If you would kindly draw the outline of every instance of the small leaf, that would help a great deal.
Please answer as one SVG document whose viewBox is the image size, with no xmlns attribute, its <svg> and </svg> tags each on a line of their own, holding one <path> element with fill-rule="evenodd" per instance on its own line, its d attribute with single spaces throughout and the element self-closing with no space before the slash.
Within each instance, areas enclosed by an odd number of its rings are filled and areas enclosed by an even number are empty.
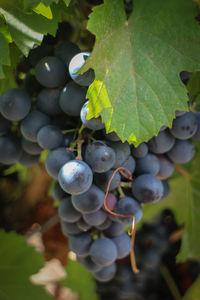
<svg viewBox="0 0 200 300">
<path fill-rule="evenodd" d="M 34 248 L 26 244 L 26 240 L 24 237 L 20 236 L 13 232 L 9 233 L 5 233 L 4 231 L 0 231 L 0 258 L 1 256 L 0 265 L 0 300 L 19 300 L 26 299 L 33 300 L 37 299 L 44 300 L 53 300 L 45 291 L 42 287 L 36 286 L 31 283 L 29 277 L 35 273 L 39 271 L 40 268 L 44 266 L 44 261 L 41 254 L 35 252 Z"/>
<path fill-rule="evenodd" d="M 187 96 L 186 89 L 181 80 L 179 74 L 182 70 L 194 71 L 199 67 L 200 59 L 199 26 L 195 18 L 197 11 L 192 1 L 184 0 L 170 0 L 166 1 L 158 0 L 135 0 L 133 13 L 127 22 L 122 0 L 111 1 L 105 0 L 103 4 L 94 8 L 89 18 L 88 28 L 96 37 L 96 42 L 92 54 L 81 71 L 85 71 L 89 68 L 94 68 L 96 79 L 88 91 L 90 118 L 100 114 L 105 123 L 107 132 L 116 131 L 122 142 L 126 140 L 137 145 L 144 141 L 148 141 L 152 136 L 157 134 L 162 125 L 171 126 L 175 110 L 187 110 Z M 103 99 L 106 91 L 107 98 Z M 101 84 L 102 88 L 98 89 Z"/>
<path fill-rule="evenodd" d="M 200 277 L 198 277 L 198 278 L 194 283 L 189 289 L 186 293 L 184 297 L 183 296 L 183 300 L 199 300 L 200 298 Z"/>
<path fill-rule="evenodd" d="M 96 294 L 95 291 L 96 288 L 94 279 L 91 273 L 82 265 L 76 261 L 70 260 L 68 260 L 68 264 L 66 268 L 67 276 L 67 278 L 61 283 L 67 287 L 71 289 L 79 294 L 79 300 L 96 300 L 98 299 Z"/>
</svg>

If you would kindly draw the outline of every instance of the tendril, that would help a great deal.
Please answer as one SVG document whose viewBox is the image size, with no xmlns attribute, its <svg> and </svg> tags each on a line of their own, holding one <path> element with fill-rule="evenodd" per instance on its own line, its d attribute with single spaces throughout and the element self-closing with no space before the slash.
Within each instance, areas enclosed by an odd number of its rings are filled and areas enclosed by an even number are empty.
<svg viewBox="0 0 200 300">
<path fill-rule="evenodd" d="M 104 199 L 104 207 L 107 212 L 113 215 L 121 217 L 132 217 L 133 219 L 131 232 L 130 230 L 128 233 L 131 237 L 131 248 L 130 252 L 131 266 L 134 273 L 138 273 L 140 271 L 137 269 L 135 256 L 134 249 L 134 245 L 136 229 L 135 218 L 136 217 L 131 214 L 125 214 L 127 215 L 116 213 L 109 209 L 106 202 L 109 191 L 110 186 L 113 179 L 115 175 L 118 171 L 126 178 L 131 181 L 133 180 L 133 177 L 131 171 L 124 167 L 118 167 L 113 173 L 108 183 Z M 129 176 L 123 171 L 125 170 L 129 175 Z"/>
</svg>

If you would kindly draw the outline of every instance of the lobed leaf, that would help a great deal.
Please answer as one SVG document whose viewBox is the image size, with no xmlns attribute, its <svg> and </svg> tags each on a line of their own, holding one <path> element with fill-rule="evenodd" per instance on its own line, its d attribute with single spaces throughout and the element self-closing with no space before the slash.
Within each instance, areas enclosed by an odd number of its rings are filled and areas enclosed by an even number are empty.
<svg viewBox="0 0 200 300">
<path fill-rule="evenodd" d="M 127 21 L 122 0 L 105 0 L 103 4 L 94 8 L 89 18 L 88 28 L 96 37 L 96 42 L 92 54 L 81 71 L 91 68 L 95 70 L 96 79 L 89 88 L 87 95 L 90 109 L 89 118 L 101 115 L 106 127 L 107 132 L 116 131 L 122 142 L 126 140 L 137 145 L 144 141 L 148 141 L 152 136 L 157 134 L 162 125 L 171 126 L 175 110 L 187 110 L 187 96 L 186 89 L 182 83 L 178 73 L 183 70 L 193 71 L 199 69 L 200 57 L 199 58 L 200 48 L 199 39 L 200 35 L 199 26 L 195 18 L 197 11 L 195 4 L 187 0 L 170 0 L 166 1 L 158 0 L 134 0 L 134 11 Z"/>
</svg>

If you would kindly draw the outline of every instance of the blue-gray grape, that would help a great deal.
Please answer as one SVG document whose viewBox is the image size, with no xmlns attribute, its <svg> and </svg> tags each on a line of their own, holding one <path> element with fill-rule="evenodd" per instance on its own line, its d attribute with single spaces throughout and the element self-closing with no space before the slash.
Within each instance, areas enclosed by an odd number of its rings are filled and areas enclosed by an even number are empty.
<svg viewBox="0 0 200 300">
<path fill-rule="evenodd" d="M 106 266 L 110 265 L 116 260 L 117 256 L 117 248 L 115 244 L 111 239 L 107 238 L 99 238 L 92 243 L 89 254 L 90 254 L 92 261 L 97 264 L 102 266 Z"/>
<path fill-rule="evenodd" d="M 77 211 L 72 204 L 71 197 L 67 197 L 63 198 L 60 204 L 58 209 L 58 213 L 61 219 L 66 222 L 70 223 L 74 223 L 78 221 L 81 217 L 81 216 L 80 212 Z"/>
<path fill-rule="evenodd" d="M 62 111 L 59 105 L 60 90 L 58 89 L 49 89 L 45 88 L 47 89 L 42 89 L 37 98 L 37 108 L 42 112 L 50 116 L 58 115 L 63 112 Z"/>
<path fill-rule="evenodd" d="M 83 214 L 86 213 L 92 213 L 97 211 L 103 206 L 105 193 L 103 191 L 93 184 L 92 185 L 85 193 L 84 193 L 80 195 L 72 195 L 72 203 L 75 208 Z"/>
<path fill-rule="evenodd" d="M 75 82 L 81 86 L 88 86 L 93 82 L 95 77 L 94 70 L 92 69 L 91 68 L 82 74 L 76 74 L 82 67 L 85 63 L 87 59 L 90 55 L 90 53 L 86 52 L 83 52 L 76 54 L 71 60 L 69 64 L 69 73 L 71 77 Z"/>
<path fill-rule="evenodd" d="M 24 120 L 22 121 L 20 129 L 21 129 L 21 132 L 25 139 L 26 139 L 32 142 L 37 142 L 37 135 L 40 129 L 44 126 L 50 124 L 51 121 L 49 117 L 43 113 L 39 111 L 32 111 L 32 112 L 28 114 Z"/>
<path fill-rule="evenodd" d="M 92 171 L 88 165 L 85 162 L 76 160 L 71 160 L 63 165 L 60 170 L 59 172 L 58 179 L 59 183 L 63 189 L 65 191 L 70 194 L 81 194 L 85 192 L 91 187 L 93 179 L 93 175 Z"/>
<path fill-rule="evenodd" d="M 85 161 L 89 164 L 93 171 L 93 172 L 102 173 L 107 171 L 111 169 L 115 163 L 115 154 L 114 150 L 106 145 L 103 141 L 97 140 L 90 144 L 86 147 L 85 156 Z"/>
<path fill-rule="evenodd" d="M 0 111 L 3 116 L 7 119 L 11 121 L 19 121 L 25 118 L 28 114 L 30 110 L 31 106 L 31 100 L 27 92 L 18 88 L 13 88 L 8 90 L 1 96 L 0 107 Z"/>
<path fill-rule="evenodd" d="M 195 153 L 195 148 L 193 143 L 189 140 L 179 140 L 177 139 L 173 147 L 167 154 L 168 156 L 173 162 L 183 164 L 189 162 L 193 157 Z"/>
<path fill-rule="evenodd" d="M 67 83 L 61 92 L 59 100 L 59 104 L 63 112 L 70 116 L 79 116 L 80 114 L 81 109 L 86 100 L 86 91 L 81 87 L 79 85 L 72 81 L 72 82 Z"/>
<path fill-rule="evenodd" d="M 36 78 L 41 85 L 48 88 L 56 88 L 62 85 L 66 82 L 67 76 L 67 69 L 65 65 L 59 58 L 52 56 L 49 56 L 42 58 L 37 64 L 35 68 L 35 74 Z"/>
<path fill-rule="evenodd" d="M 196 116 L 193 112 L 189 111 L 191 112 L 187 112 L 183 115 L 174 119 L 172 126 L 172 127 L 170 130 L 171 134 L 176 138 L 180 139 L 181 140 L 186 140 L 192 137 L 196 133 L 198 125 L 197 122 Z"/>
<path fill-rule="evenodd" d="M 175 138 L 166 130 L 159 132 L 159 134 L 151 139 L 148 143 L 149 149 L 152 152 L 158 154 L 162 154 L 170 150 L 173 146 L 175 142 Z"/>
<path fill-rule="evenodd" d="M 63 142 L 63 136 L 61 131 L 58 127 L 51 125 L 46 125 L 39 130 L 37 136 L 37 141 L 41 148 L 42 147 L 44 149 L 51 149 L 49 150 L 55 149 L 61 146 Z"/>
<path fill-rule="evenodd" d="M 163 187 L 162 183 L 159 179 L 154 176 L 150 174 L 145 174 L 138 176 L 133 182 L 132 191 L 133 195 L 139 202 L 144 204 L 157 202 L 158 201 L 162 198 L 163 194 Z"/>
</svg>

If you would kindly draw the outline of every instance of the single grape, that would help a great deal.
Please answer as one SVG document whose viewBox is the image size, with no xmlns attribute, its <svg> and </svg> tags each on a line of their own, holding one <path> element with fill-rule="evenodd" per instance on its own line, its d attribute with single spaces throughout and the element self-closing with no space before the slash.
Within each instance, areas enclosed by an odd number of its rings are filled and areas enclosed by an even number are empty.
<svg viewBox="0 0 200 300">
<path fill-rule="evenodd" d="M 84 89 L 74 82 L 73 81 L 68 83 L 67 83 L 61 92 L 59 100 L 59 104 L 63 112 L 70 116 L 79 116 L 80 114 L 81 109 L 86 100 L 86 93 L 85 89 Z"/>
<path fill-rule="evenodd" d="M 42 89 L 37 98 L 37 108 L 42 112 L 50 116 L 58 115 L 63 112 L 62 111 L 59 105 L 60 90 L 58 89 L 49 89 L 45 88 L 47 89 Z"/>
<path fill-rule="evenodd" d="M 87 214 L 83 214 L 83 218 L 85 222 L 92 226 L 97 226 L 103 224 L 107 217 L 107 215 L 104 211 L 100 209 L 100 210 L 97 211 L 92 213 Z"/>
<path fill-rule="evenodd" d="M 25 118 L 28 114 L 30 110 L 31 106 L 31 100 L 27 92 L 18 88 L 13 88 L 8 90 L 1 96 L 0 107 L 0 111 L 3 116 L 7 119 L 11 121 L 19 121 Z"/>
<path fill-rule="evenodd" d="M 33 155 L 28 153 L 24 151 L 22 151 L 20 156 L 18 160 L 18 163 L 23 166 L 28 167 L 30 167 L 38 163 L 40 157 L 39 153 L 38 155 Z"/>
<path fill-rule="evenodd" d="M 108 227 L 105 231 L 106 236 L 110 237 L 114 237 L 120 235 L 124 233 L 124 225 L 123 227 L 122 223 L 114 222 L 112 222 L 109 228 Z"/>
<path fill-rule="evenodd" d="M 79 256 L 85 257 L 89 255 L 90 248 L 93 243 L 92 242 L 92 238 L 91 238 L 89 233 L 83 232 L 85 233 L 81 233 L 74 236 L 71 236 L 69 239 L 69 248 Z"/>
<path fill-rule="evenodd" d="M 70 223 L 74 223 L 78 221 L 81 217 L 81 216 L 80 212 L 77 211 L 72 204 L 71 198 L 70 197 L 67 197 L 63 198 L 59 206 L 58 210 L 58 214 L 59 216 L 62 220 L 63 221 Z"/>
<path fill-rule="evenodd" d="M 8 165 L 10 165 L 16 162 L 19 158 L 21 154 L 21 148 L 19 140 L 15 137 L 10 135 L 3 135 L 5 136 L 0 136 L 0 163 Z"/>
<path fill-rule="evenodd" d="M 86 52 L 82 52 L 80 53 L 75 55 L 71 60 L 69 64 L 69 72 L 70 76 L 75 82 L 81 86 L 88 86 L 94 81 L 95 77 L 94 70 L 92 69 L 91 68 L 82 74 L 76 74 L 83 66 L 90 55 L 90 53 Z"/>
<path fill-rule="evenodd" d="M 64 192 L 62 188 L 60 186 L 58 182 L 56 182 L 53 187 L 52 190 L 52 196 L 55 200 L 60 202 L 61 201 L 68 196 L 68 194 Z"/>
<path fill-rule="evenodd" d="M 127 142 L 123 143 L 121 141 L 119 142 L 109 142 L 109 146 L 115 151 L 116 157 L 116 161 L 113 167 L 116 168 L 121 167 L 124 162 L 128 159 L 131 153 L 130 150 L 130 146 Z"/>
<path fill-rule="evenodd" d="M 77 225 L 77 223 L 70 223 L 62 221 L 61 223 L 61 227 L 63 234 L 67 237 L 74 235 L 80 234 L 81 232 L 80 228 Z"/>
<path fill-rule="evenodd" d="M 71 42 L 66 41 L 62 41 L 57 47 L 56 45 L 55 52 L 55 56 L 62 60 L 68 68 L 70 62 L 73 57 L 80 52 L 80 48 L 75 44 Z"/>
<path fill-rule="evenodd" d="M 100 271 L 95 272 L 94 275 L 95 279 L 101 282 L 106 282 L 112 280 L 114 278 L 116 271 L 116 265 L 117 264 L 113 263 L 111 265 L 103 267 Z"/>
<path fill-rule="evenodd" d="M 157 157 L 159 161 L 160 167 L 158 174 L 157 173 L 158 178 L 162 180 L 165 179 L 169 178 L 173 173 L 174 169 L 174 164 L 168 159 L 166 155 L 158 155 Z"/>
<path fill-rule="evenodd" d="M 26 118 L 22 121 L 20 129 L 21 129 L 21 132 L 24 138 L 32 142 L 37 142 L 37 135 L 40 129 L 41 128 L 46 125 L 48 125 L 51 121 L 49 117 L 43 113 L 39 111 L 32 111 L 32 112 L 28 114 Z"/>
<path fill-rule="evenodd" d="M 158 154 L 162 154 L 170 150 L 173 146 L 175 142 L 175 138 L 166 130 L 165 131 L 159 132 L 159 134 L 151 139 L 148 143 L 149 149 L 152 152 Z"/>
<path fill-rule="evenodd" d="M 72 195 L 72 203 L 75 208 L 76 209 L 83 214 L 86 213 L 90 213 L 98 211 L 102 206 L 104 202 L 104 197 L 105 195 L 103 191 L 93 184 L 89 189 L 89 190 L 84 193 L 80 195 Z"/>
<path fill-rule="evenodd" d="M 5 119 L 0 113 L 0 136 L 4 135 L 4 134 L 8 133 L 9 130 L 11 125 L 11 121 L 10 123 L 9 120 Z"/>
<path fill-rule="evenodd" d="M 51 151 L 50 151 L 46 158 L 45 165 L 46 169 L 48 174 L 55 179 L 59 178 L 58 177 L 59 172 L 62 166 L 69 161 L 73 160 L 75 157 L 73 153 L 67 150 L 63 147 L 61 147 Z"/>
<path fill-rule="evenodd" d="M 85 162 L 76 160 L 73 160 L 68 162 L 63 165 L 59 172 L 58 179 L 59 183 L 63 189 L 65 191 L 70 194 L 80 194 L 84 193 L 91 187 L 93 179 L 93 175 L 92 171 L 88 165 Z"/>
<path fill-rule="evenodd" d="M 159 173 L 160 166 L 159 161 L 156 155 L 149 153 L 144 157 L 142 158 L 138 158 L 136 161 L 136 169 L 135 171 L 138 175 L 147 174 L 157 175 L 158 171 Z"/>
<path fill-rule="evenodd" d="M 92 261 L 97 264 L 102 266 L 106 266 L 110 265 L 116 260 L 117 256 L 117 248 L 115 244 L 111 239 L 107 238 L 99 238 L 92 243 L 89 254 L 90 254 Z"/>
<path fill-rule="evenodd" d="M 131 247 L 131 240 L 129 236 L 125 233 L 122 233 L 122 234 L 112 238 L 112 240 L 115 244 L 117 248 L 117 258 L 120 259 L 124 258 L 125 257 L 130 253 Z"/>
<path fill-rule="evenodd" d="M 88 100 L 83 106 L 81 109 L 80 113 L 80 117 L 83 124 L 88 128 L 92 130 L 100 130 L 104 128 L 105 127 L 103 123 L 102 122 L 101 117 L 96 118 L 92 118 L 88 120 L 87 121 L 87 117 L 89 110 L 88 106 L 87 108 Z"/>
<path fill-rule="evenodd" d="M 146 156 L 148 152 L 148 148 L 147 144 L 143 143 L 141 143 L 138 147 L 134 147 L 134 145 L 131 150 L 131 155 L 132 153 L 133 157 L 138 158 L 142 158 Z"/>
<path fill-rule="evenodd" d="M 192 137 L 196 133 L 198 125 L 197 126 L 197 121 L 196 116 L 193 112 L 189 111 L 191 112 L 187 112 L 183 115 L 174 119 L 172 126 L 172 127 L 170 130 L 171 134 L 176 138 L 180 139 L 181 140 L 186 140 Z"/>
<path fill-rule="evenodd" d="M 37 141 L 40 147 L 41 147 L 44 149 L 50 149 L 50 150 L 60 147 L 63 142 L 63 136 L 61 131 L 58 127 L 51 125 L 46 125 L 39 130 L 37 136 Z"/>
<path fill-rule="evenodd" d="M 95 184 L 99 187 L 104 191 L 106 192 L 107 188 L 113 174 L 114 170 L 112 169 L 104 173 L 95 173 L 94 176 L 94 180 Z M 112 180 L 109 187 L 109 191 L 111 191 L 118 187 L 119 186 L 121 181 L 121 177 L 119 173 L 120 172 L 116 172 L 112 179 Z"/>
<path fill-rule="evenodd" d="M 177 139 L 173 147 L 167 154 L 168 156 L 173 162 L 183 164 L 188 162 L 191 160 L 195 153 L 195 148 L 193 143 L 189 140 L 179 140 Z"/>
<path fill-rule="evenodd" d="M 28 140 L 27 140 L 23 137 L 22 136 L 21 143 L 22 149 L 26 152 L 30 154 L 35 155 L 40 154 L 43 150 L 38 144 L 38 143 L 31 142 Z"/>
<path fill-rule="evenodd" d="M 41 85 L 48 88 L 56 88 L 65 83 L 67 78 L 67 69 L 65 65 L 59 58 L 52 56 L 48 56 L 43 58 L 37 63 L 37 64 L 35 68 L 35 74 L 36 78 Z"/>
<path fill-rule="evenodd" d="M 148 203 L 153 203 L 158 201 L 162 198 L 163 194 L 163 187 L 162 183 L 159 179 L 154 176 L 150 174 L 144 174 L 139 176 L 133 181 L 132 192 L 134 197 L 141 203 L 147 204 Z"/>
<path fill-rule="evenodd" d="M 89 165 L 93 171 L 93 172 L 102 173 L 107 171 L 110 170 L 115 163 L 115 154 L 114 150 L 106 145 L 103 141 L 97 140 L 90 144 L 86 147 L 85 156 L 85 160 Z"/>
<path fill-rule="evenodd" d="M 135 199 L 131 197 L 126 196 L 118 201 L 116 207 L 115 206 L 115 211 L 116 213 L 124 215 L 124 217 L 117 217 L 117 220 L 123 224 L 126 225 L 131 225 L 133 221 L 133 218 L 131 217 L 126 217 L 126 215 L 131 215 L 135 217 L 135 221 L 136 223 L 139 222 L 142 217 L 143 213 L 141 205 Z"/>
</svg>

